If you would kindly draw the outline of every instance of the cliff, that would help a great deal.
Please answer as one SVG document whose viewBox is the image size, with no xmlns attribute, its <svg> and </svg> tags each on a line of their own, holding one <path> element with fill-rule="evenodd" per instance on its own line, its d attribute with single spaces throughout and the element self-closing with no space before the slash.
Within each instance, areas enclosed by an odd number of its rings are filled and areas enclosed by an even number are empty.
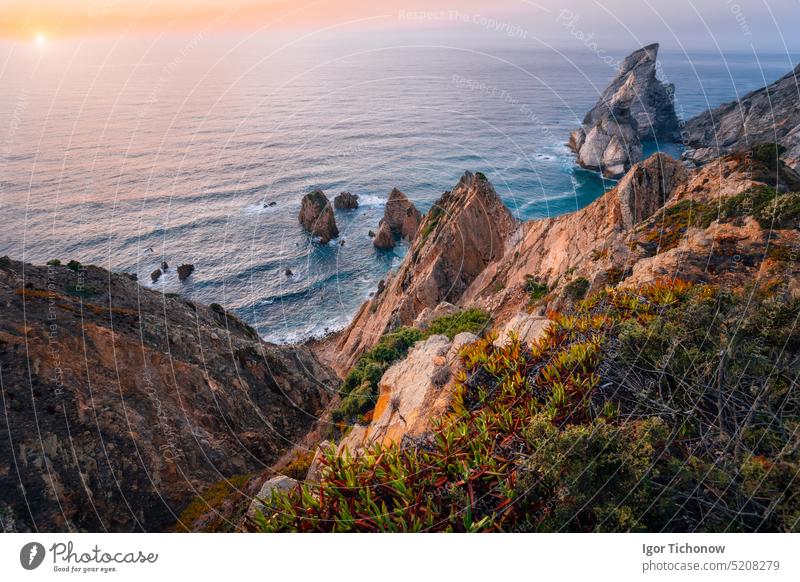
<svg viewBox="0 0 800 582">
<path fill-rule="evenodd" d="M 786 75 L 768 86 L 749 93 L 737 100 L 707 111 L 687 121 L 682 129 L 687 149 L 684 158 L 697 164 L 707 163 L 722 155 L 746 150 L 760 144 L 780 144 L 783 161 L 796 170 L 800 164 L 800 108 L 797 103 L 800 98 L 800 65 Z"/>
<path fill-rule="evenodd" d="M 445 226 L 435 211 L 426 216 L 417 239 L 390 285 L 397 293 L 369 302 L 356 319 L 360 330 L 372 329 L 374 336 L 345 334 L 340 345 L 362 347 L 379 335 L 380 343 L 359 361 L 344 383 L 358 408 L 336 445 L 322 444 L 305 481 L 266 483 L 265 503 L 254 509 L 251 527 L 263 531 L 502 531 L 796 531 L 799 506 L 791 487 L 800 465 L 793 428 L 800 400 L 791 380 L 800 372 L 800 342 L 794 329 L 800 310 L 800 270 L 796 260 L 800 246 L 800 193 L 797 173 L 761 152 L 739 152 L 692 171 L 662 154 L 634 166 L 616 187 L 585 208 L 570 215 L 518 225 L 496 213 L 486 214 L 484 227 L 498 236 L 470 243 L 470 253 L 484 259 L 464 277 L 446 268 L 434 276 L 423 254 L 435 263 L 449 256 L 455 225 Z M 460 220 L 462 205 L 447 205 L 449 195 L 493 201 L 492 189 L 469 175 L 439 202 L 453 222 Z M 486 308 L 500 337 L 476 327 L 463 334 L 450 303 L 419 309 L 444 298 L 473 313 Z M 423 330 L 391 324 L 423 325 L 430 311 L 446 314 Z M 401 281 L 421 300 L 404 304 Z M 354 352 L 343 352 L 342 361 L 352 361 Z M 381 317 L 371 329 L 370 316 Z"/>
<path fill-rule="evenodd" d="M 189 499 L 209 484 L 264 470 L 307 433 L 338 387 L 338 379 L 305 347 L 281 347 L 261 342 L 254 330 L 214 303 L 210 307 L 143 288 L 128 276 L 76 264 L 39 267 L 1 258 L 0 263 L 0 302 L 4 307 L 0 325 L 0 367 L 2 383 L 0 461 L 0 515 L 17 531 L 160 531 L 172 527 Z"/>
<path fill-rule="evenodd" d="M 397 272 L 390 276 L 376 296 L 362 305 L 351 324 L 337 339 L 335 346 L 325 352 L 335 368 L 343 374 L 349 370 L 361 354 L 376 344 L 383 334 L 404 325 L 410 325 L 425 308 L 434 308 L 441 302 L 457 302 L 475 278 L 490 264 L 497 260 L 506 252 L 510 233 L 517 227 L 514 220 L 484 175 L 466 172 L 452 191 L 445 192 L 424 218 L 405 259 Z"/>
</svg>

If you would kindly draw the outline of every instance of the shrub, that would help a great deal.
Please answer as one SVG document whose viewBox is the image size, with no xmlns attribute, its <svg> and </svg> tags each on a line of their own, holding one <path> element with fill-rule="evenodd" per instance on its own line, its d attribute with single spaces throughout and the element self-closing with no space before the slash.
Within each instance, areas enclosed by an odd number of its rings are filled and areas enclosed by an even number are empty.
<svg viewBox="0 0 800 582">
<path fill-rule="evenodd" d="M 11 263 L 11 259 L 7 256 L 4 256 L 0 257 L 0 267 L 5 268 L 9 267 Z"/>
<path fill-rule="evenodd" d="M 79 285 L 68 285 L 66 289 L 69 293 L 81 297 L 91 297 L 99 294 L 102 292 L 100 290 L 91 285 Z"/>
<path fill-rule="evenodd" d="M 486 311 L 476 308 L 470 308 L 450 315 L 446 315 L 435 319 L 431 322 L 425 333 L 426 337 L 432 335 L 445 335 L 451 339 L 460 333 L 465 332 L 480 334 L 490 322 L 490 316 Z"/>
<path fill-rule="evenodd" d="M 83 267 L 81 263 L 75 260 L 70 260 L 67 264 L 67 268 L 68 268 L 74 271 L 78 271 L 82 269 Z"/>
<path fill-rule="evenodd" d="M 58 259 L 52 259 L 48 261 L 47 261 L 46 265 L 49 266 L 59 266 L 61 265 L 61 261 Z"/>
<path fill-rule="evenodd" d="M 245 489 L 252 476 L 248 475 L 240 475 L 231 477 L 210 486 L 192 500 L 180 514 L 178 525 L 175 526 L 176 531 L 199 531 L 216 532 L 233 531 L 236 523 L 248 507 L 250 496 L 245 493 Z"/>
<path fill-rule="evenodd" d="M 575 301 L 579 301 L 585 297 L 589 289 L 590 285 L 589 281 L 584 277 L 578 277 L 569 282 L 564 289 L 566 296 Z"/>
<path fill-rule="evenodd" d="M 305 451 L 298 451 L 293 458 L 280 472 L 284 475 L 296 480 L 301 481 L 305 479 L 308 473 L 310 466 L 313 461 L 315 454 L 313 448 Z"/>
<path fill-rule="evenodd" d="M 546 296 L 548 292 L 548 288 L 546 284 L 540 282 L 539 278 L 533 275 L 525 275 L 525 289 L 530 297 L 530 303 L 534 303 Z"/>
</svg>

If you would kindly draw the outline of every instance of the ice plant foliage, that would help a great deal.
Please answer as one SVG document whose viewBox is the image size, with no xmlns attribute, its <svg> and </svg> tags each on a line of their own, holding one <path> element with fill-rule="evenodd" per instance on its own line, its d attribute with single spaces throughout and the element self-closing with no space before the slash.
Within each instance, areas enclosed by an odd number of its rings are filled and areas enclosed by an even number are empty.
<svg viewBox="0 0 800 582">
<path fill-rule="evenodd" d="M 541 339 L 528 346 L 513 338 L 505 347 L 495 347 L 487 337 L 462 350 L 463 368 L 451 410 L 425 439 L 406 439 L 401 445 L 375 446 L 356 456 L 328 451 L 320 484 L 304 484 L 273 497 L 271 508 L 256 520 L 261 531 L 663 531 L 711 531 L 797 530 L 800 507 L 797 488 L 790 485 L 798 470 L 798 402 L 793 383 L 798 371 L 798 339 L 792 330 L 800 305 L 753 289 L 736 296 L 713 287 L 665 280 L 634 290 L 609 288 L 580 302 L 572 314 L 550 313 L 553 323 Z"/>
</svg>

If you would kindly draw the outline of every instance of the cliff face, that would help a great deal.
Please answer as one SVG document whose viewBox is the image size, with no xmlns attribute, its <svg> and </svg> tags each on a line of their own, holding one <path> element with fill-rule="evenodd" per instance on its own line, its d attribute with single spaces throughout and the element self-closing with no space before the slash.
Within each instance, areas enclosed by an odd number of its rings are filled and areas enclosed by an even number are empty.
<svg viewBox="0 0 800 582">
<path fill-rule="evenodd" d="M 456 303 L 479 274 L 506 252 L 510 234 L 516 229 L 516 223 L 483 174 L 474 175 L 467 172 L 453 190 L 445 193 L 423 219 L 412 245 L 398 272 L 387 281 L 384 288 L 372 299 L 363 304 L 353 322 L 341 335 L 336 343 L 334 364 L 340 372 L 345 373 L 363 352 L 372 347 L 385 332 L 404 325 L 410 325 L 425 308 L 433 308 L 443 301 Z"/>
<path fill-rule="evenodd" d="M 707 111 L 687 121 L 684 126 L 683 131 L 687 147 L 684 158 L 698 164 L 706 163 L 720 156 L 766 143 L 780 143 L 786 150 L 781 157 L 789 166 L 797 170 L 800 165 L 800 108 L 798 104 L 800 97 L 800 65 L 794 70 L 770 85 L 750 93 L 738 100 Z"/>
<path fill-rule="evenodd" d="M 0 325 L 0 366 L 3 392 L 0 428 L 5 436 L 0 442 L 0 514 L 18 530 L 158 531 L 173 526 L 184 505 L 203 487 L 231 476 L 262 470 L 306 433 L 338 387 L 338 379 L 305 347 L 277 347 L 260 341 L 254 331 L 217 305 L 208 307 L 145 289 L 128 277 L 98 268 L 36 267 L 3 258 L 0 264 L 0 302 L 4 307 Z"/>
<path fill-rule="evenodd" d="M 729 156 L 699 169 L 688 171 L 677 161 L 663 154 L 656 154 L 631 169 L 616 187 L 582 210 L 565 216 L 525 223 L 522 241 L 496 263 L 486 268 L 460 299 L 463 305 L 478 305 L 491 311 L 502 322 L 520 310 L 543 314 L 550 309 L 560 309 L 570 302 L 606 285 L 639 285 L 663 278 L 679 277 L 699 281 L 713 281 L 735 287 L 745 285 L 749 277 L 768 274 L 777 268 L 786 269 L 790 281 L 795 277 L 794 266 L 776 261 L 774 250 L 792 248 L 798 234 L 784 223 L 776 223 L 771 229 L 767 224 L 741 218 L 746 209 L 763 204 L 774 204 L 776 208 L 793 206 L 796 194 L 780 194 L 772 189 L 776 173 L 760 162 L 743 154 Z M 783 166 L 780 174 L 794 185 L 797 175 Z M 539 298 L 532 298 L 531 281 L 539 286 Z M 729 263 L 735 254 L 741 259 L 736 265 Z M 573 293 L 578 282 L 584 287 L 580 293 Z"/>
<path fill-rule="evenodd" d="M 798 234 L 784 223 L 768 224 L 742 218 L 736 209 L 771 204 L 770 208 L 792 208 L 797 194 L 779 194 L 786 190 L 800 191 L 799 176 L 783 164 L 773 167 L 748 154 L 731 155 L 693 171 L 665 154 L 657 154 L 634 166 L 615 187 L 582 210 L 560 217 L 515 224 L 487 181 L 469 174 L 428 213 L 409 252 L 398 271 L 376 297 L 363 305 L 352 324 L 328 351 L 327 357 L 342 375 L 347 372 L 364 351 L 374 346 L 382 334 L 403 325 L 412 325 L 417 317 L 446 301 L 460 307 L 480 307 L 491 313 L 498 330 L 521 313 L 542 316 L 552 309 L 563 309 L 589 293 L 608 285 L 636 285 L 674 276 L 741 286 L 752 276 L 774 274 L 774 269 L 785 268 L 790 281 L 795 281 L 794 266 L 776 260 L 797 240 Z M 732 255 L 746 258 L 734 265 L 729 264 Z"/>
<path fill-rule="evenodd" d="M 616 76 L 603 93 L 595 106 L 586 114 L 581 127 L 571 133 L 569 145 L 578 156 L 578 163 L 584 167 L 601 171 L 607 176 L 619 177 L 642 158 L 642 140 L 652 140 L 656 139 L 672 141 L 678 137 L 679 126 L 673 103 L 673 86 L 661 82 L 657 77 L 657 57 L 659 44 L 652 44 L 635 51 L 624 60 Z"/>
</svg>

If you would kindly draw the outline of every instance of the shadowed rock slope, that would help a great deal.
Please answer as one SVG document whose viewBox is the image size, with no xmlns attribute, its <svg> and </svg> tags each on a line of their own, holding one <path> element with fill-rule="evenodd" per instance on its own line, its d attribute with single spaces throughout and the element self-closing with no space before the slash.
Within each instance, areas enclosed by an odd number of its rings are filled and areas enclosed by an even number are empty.
<svg viewBox="0 0 800 582">
<path fill-rule="evenodd" d="M 4 258 L 0 259 L 0 368 L 2 381 L 0 459 L 0 516 L 6 529 L 49 531 L 158 531 L 173 526 L 181 510 L 197 491 L 224 479 L 263 470 L 306 434 L 338 386 L 338 379 L 305 347 L 278 347 L 260 341 L 255 331 L 218 305 L 205 306 L 142 288 L 127 275 L 111 273 L 98 267 L 62 266 L 37 267 Z"/>
</svg>

